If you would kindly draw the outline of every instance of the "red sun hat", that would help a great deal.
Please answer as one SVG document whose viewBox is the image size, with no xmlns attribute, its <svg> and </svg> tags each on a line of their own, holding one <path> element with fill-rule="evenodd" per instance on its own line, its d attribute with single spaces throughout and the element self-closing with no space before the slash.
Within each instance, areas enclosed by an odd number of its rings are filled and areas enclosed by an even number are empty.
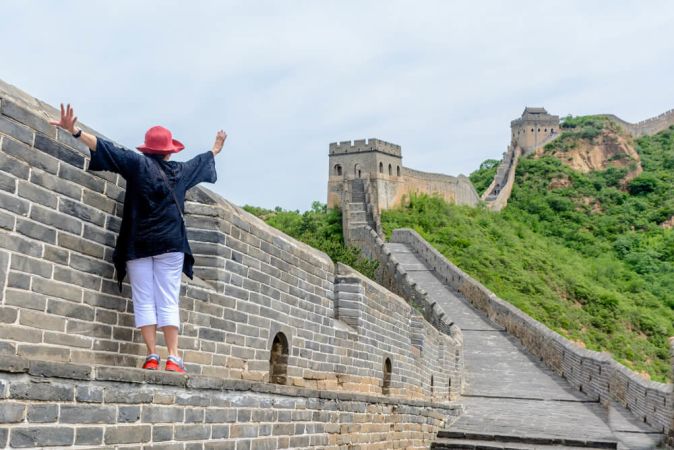
<svg viewBox="0 0 674 450">
<path fill-rule="evenodd" d="M 147 131 L 145 135 L 145 141 L 143 145 L 136 147 L 140 152 L 151 154 L 164 154 L 177 153 L 185 148 L 181 142 L 172 138 L 172 133 L 167 129 L 161 126 L 154 126 Z"/>
</svg>

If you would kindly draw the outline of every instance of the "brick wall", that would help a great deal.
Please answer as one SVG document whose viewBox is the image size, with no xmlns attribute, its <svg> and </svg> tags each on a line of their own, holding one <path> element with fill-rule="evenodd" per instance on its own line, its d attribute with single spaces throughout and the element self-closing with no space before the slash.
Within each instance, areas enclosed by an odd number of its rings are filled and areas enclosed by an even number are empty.
<svg viewBox="0 0 674 450">
<path fill-rule="evenodd" d="M 279 332 L 288 340 L 286 384 L 297 388 L 375 394 L 381 397 L 448 402 L 448 377 L 457 372 L 454 356 L 457 341 L 427 323 L 405 301 L 342 267 L 337 275 L 335 265 L 326 255 L 283 234 L 201 186 L 189 191 L 186 212 L 188 235 L 196 259 L 194 280 L 184 280 L 181 290 L 181 347 L 189 372 L 223 379 L 267 383 L 270 379 L 271 346 Z M 138 366 L 146 353 L 139 331 L 133 327 L 133 305 L 128 284 L 118 293 L 111 258 L 123 208 L 124 180 L 113 173 L 86 171 L 89 152 L 80 142 L 46 123 L 56 110 L 0 81 L 0 356 L 15 356 L 29 360 L 92 365 Z M 387 397 L 382 397 L 385 358 L 393 360 Z M 357 321 L 337 320 L 347 316 L 347 308 L 359 311 Z M 354 298 L 346 302 L 347 293 L 338 286 L 356 289 Z M 337 296 L 346 303 L 335 303 Z"/>
<path fill-rule="evenodd" d="M 417 400 L 407 400 L 341 392 L 333 392 L 199 375 L 182 376 L 170 373 L 101 366 L 96 367 L 66 363 L 31 361 L 16 357 L 4 357 L 0 364 L 0 447 L 24 448 L 62 446 L 161 449 L 196 449 L 265 450 L 281 448 L 366 449 L 387 450 L 391 448 L 427 449 L 438 431 L 461 412 L 460 407 Z"/>
<path fill-rule="evenodd" d="M 394 230 L 391 241 L 408 244 L 434 269 L 437 276 L 460 292 L 476 307 L 487 314 L 495 322 L 505 327 L 507 332 L 519 338 L 523 345 L 533 354 L 539 357 L 549 367 L 567 379 L 569 383 L 588 395 L 605 403 L 612 399 L 627 407 L 638 419 L 659 428 L 664 432 L 671 430 L 674 414 L 672 385 L 647 380 L 612 359 L 608 353 L 602 353 L 581 348 L 527 315 L 512 305 L 499 298 L 476 280 L 451 263 L 414 231 L 409 229 Z"/>
</svg>

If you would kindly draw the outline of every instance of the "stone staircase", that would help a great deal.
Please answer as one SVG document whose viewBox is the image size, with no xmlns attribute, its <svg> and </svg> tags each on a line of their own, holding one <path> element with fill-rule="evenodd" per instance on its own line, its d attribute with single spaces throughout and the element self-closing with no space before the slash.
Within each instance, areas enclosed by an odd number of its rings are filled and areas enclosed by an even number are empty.
<svg viewBox="0 0 674 450">
<path fill-rule="evenodd" d="M 475 308 L 459 293 L 442 282 L 425 262 L 409 245 L 401 243 L 387 243 L 385 248 L 393 254 L 412 281 L 427 292 L 431 301 L 436 303 L 462 329 L 464 344 L 465 382 L 461 400 L 466 412 L 438 436 L 431 449 L 542 449 L 611 448 L 619 450 L 655 450 L 664 436 L 662 432 L 640 421 L 628 410 L 614 402 L 607 407 L 571 386 L 567 381 L 526 350 L 518 340 Z"/>
<path fill-rule="evenodd" d="M 440 431 L 436 440 L 431 446 L 431 450 L 475 449 L 486 450 L 531 450 L 536 449 L 544 450 L 563 449 L 567 450 L 594 449 L 616 449 L 618 444 L 614 441 L 586 440 L 567 438 L 541 437 L 509 435 L 498 435 L 486 433 L 469 433 L 457 431 Z"/>
</svg>

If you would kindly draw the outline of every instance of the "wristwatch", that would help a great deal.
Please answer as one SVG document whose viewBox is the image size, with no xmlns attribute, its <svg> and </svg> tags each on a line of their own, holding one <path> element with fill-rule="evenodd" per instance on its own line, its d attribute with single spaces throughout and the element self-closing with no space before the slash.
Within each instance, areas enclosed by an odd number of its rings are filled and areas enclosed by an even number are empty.
<svg viewBox="0 0 674 450">
<path fill-rule="evenodd" d="M 72 133 L 72 136 L 76 138 L 79 138 L 80 137 L 82 133 L 82 129 L 78 129 L 75 133 Z"/>
</svg>

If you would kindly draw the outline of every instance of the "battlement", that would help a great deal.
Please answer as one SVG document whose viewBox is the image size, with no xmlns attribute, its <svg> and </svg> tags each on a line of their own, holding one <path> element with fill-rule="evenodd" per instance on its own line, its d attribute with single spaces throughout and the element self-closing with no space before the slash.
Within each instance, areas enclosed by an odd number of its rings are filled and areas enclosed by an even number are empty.
<svg viewBox="0 0 674 450">
<path fill-rule="evenodd" d="M 334 156 L 342 154 L 347 154 L 369 152 L 379 152 L 398 157 L 401 157 L 401 146 L 375 138 L 371 138 L 369 139 L 360 139 L 352 141 L 342 141 L 329 144 L 329 155 Z"/>
<path fill-rule="evenodd" d="M 530 123 L 551 124 L 558 125 L 560 120 L 559 116 L 549 114 L 545 108 L 541 107 L 525 107 L 525 109 L 520 117 L 512 121 L 511 122 L 511 127 L 514 128 L 521 126 L 526 123 Z"/>
</svg>

